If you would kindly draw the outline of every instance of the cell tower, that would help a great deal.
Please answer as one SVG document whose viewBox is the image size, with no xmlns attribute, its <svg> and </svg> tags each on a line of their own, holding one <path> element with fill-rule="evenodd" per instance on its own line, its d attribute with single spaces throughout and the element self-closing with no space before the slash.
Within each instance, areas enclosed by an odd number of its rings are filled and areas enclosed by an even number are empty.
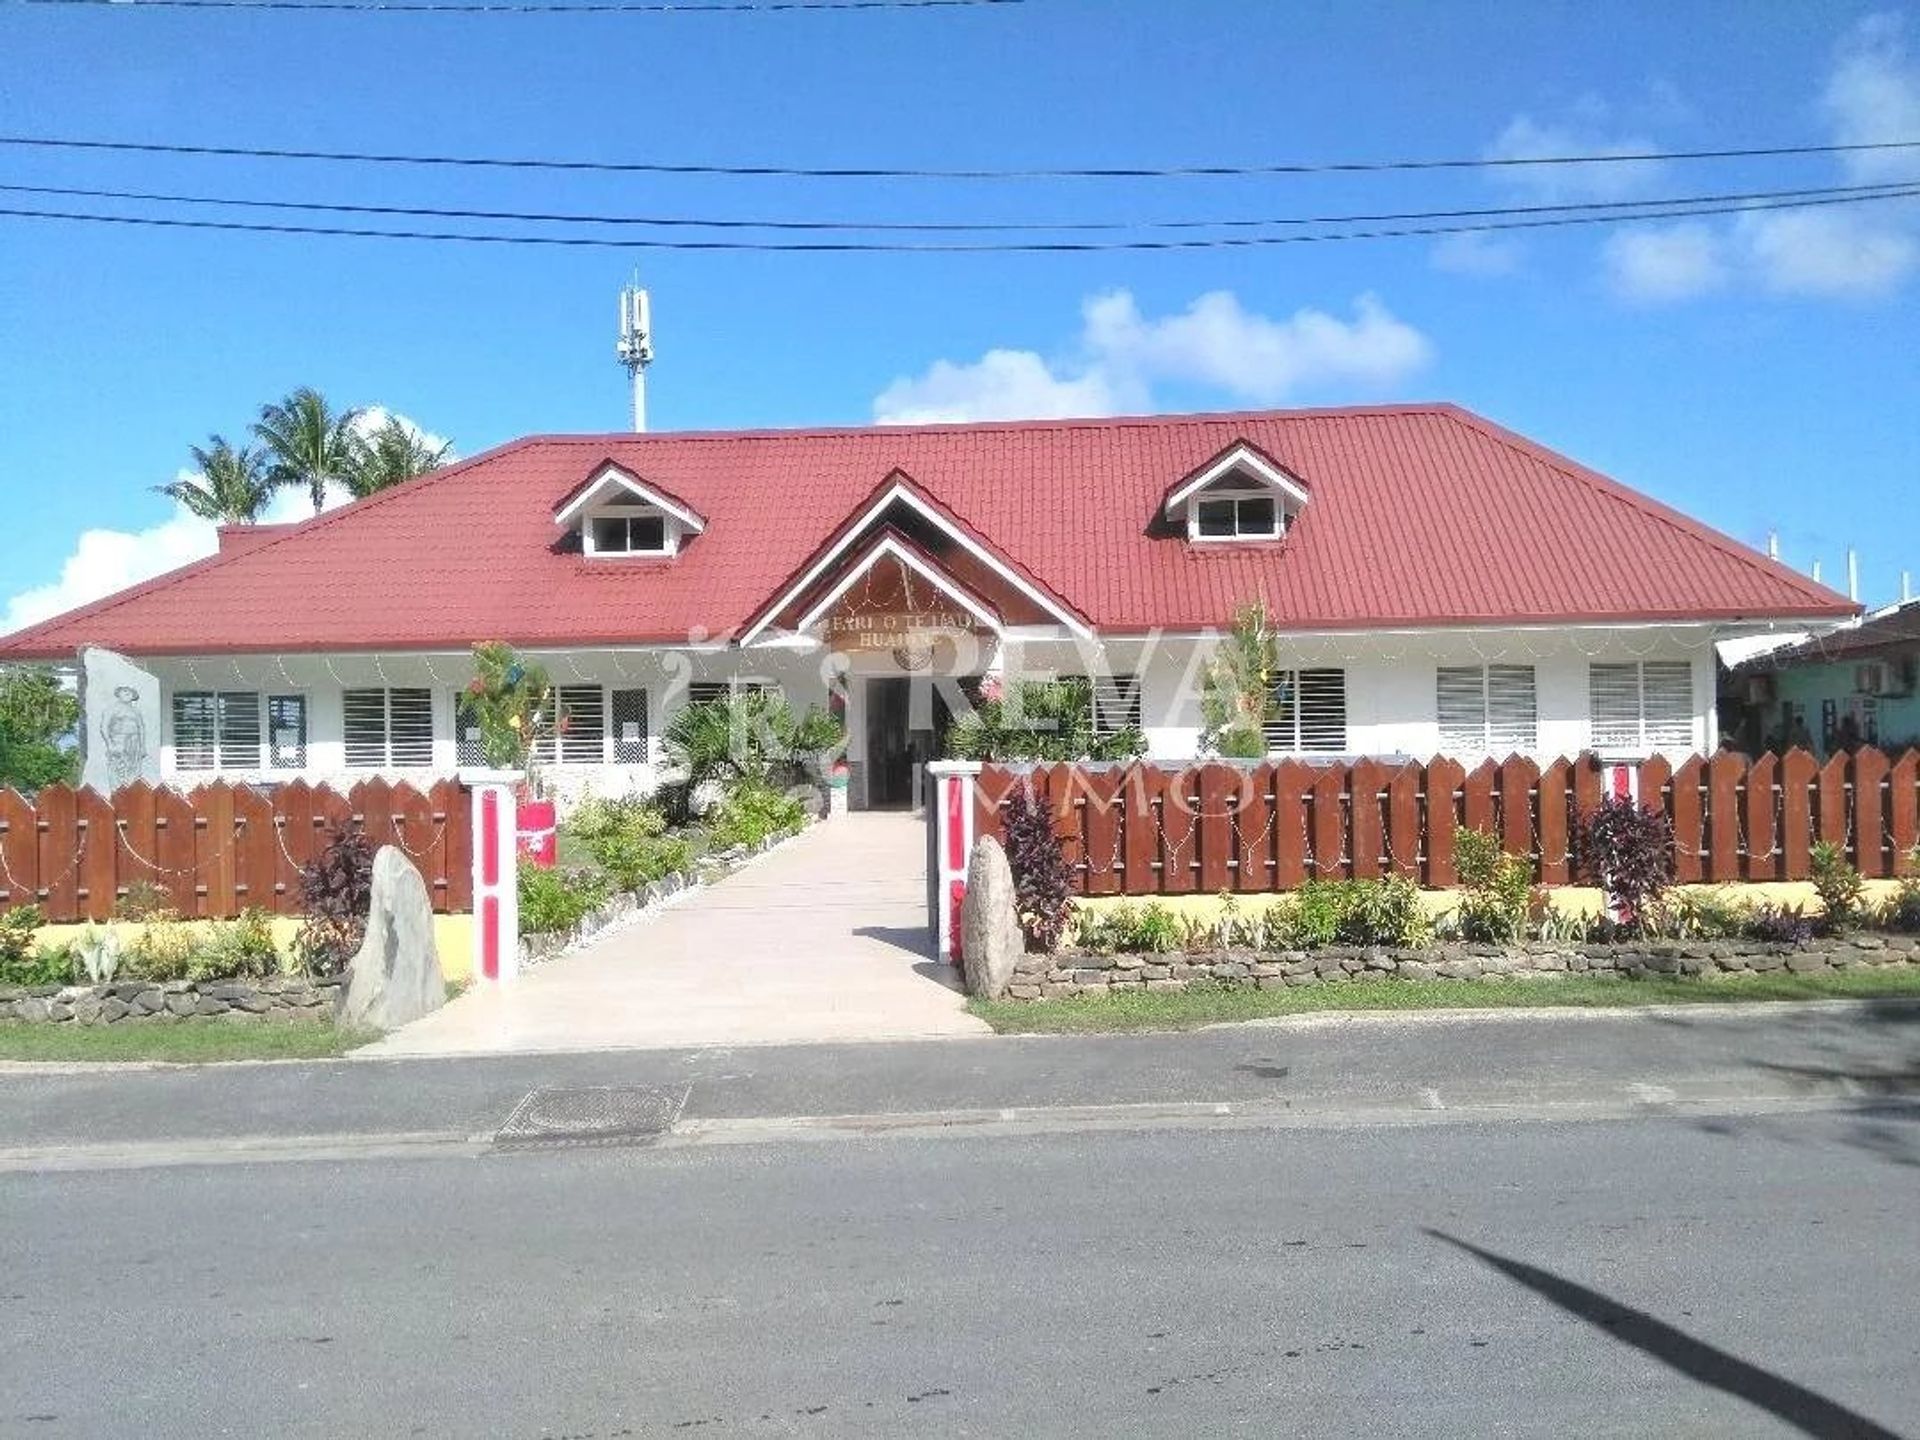
<svg viewBox="0 0 1920 1440">
<path fill-rule="evenodd" d="M 620 336 L 616 349 L 617 357 L 630 374 L 632 392 L 632 425 L 635 432 L 646 431 L 645 370 L 654 358 L 648 291 L 639 287 L 637 276 L 620 294 Z"/>
</svg>

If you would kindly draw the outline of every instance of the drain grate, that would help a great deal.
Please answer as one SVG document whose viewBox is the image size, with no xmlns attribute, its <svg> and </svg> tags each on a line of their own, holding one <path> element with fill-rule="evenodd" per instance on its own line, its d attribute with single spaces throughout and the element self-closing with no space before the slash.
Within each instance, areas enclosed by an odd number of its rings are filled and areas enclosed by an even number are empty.
<svg viewBox="0 0 1920 1440">
<path fill-rule="evenodd" d="M 524 1097 L 495 1136 L 495 1146 L 510 1149 L 632 1145 L 647 1144 L 670 1131 L 689 1095 L 690 1087 L 585 1087 L 536 1089 Z"/>
</svg>

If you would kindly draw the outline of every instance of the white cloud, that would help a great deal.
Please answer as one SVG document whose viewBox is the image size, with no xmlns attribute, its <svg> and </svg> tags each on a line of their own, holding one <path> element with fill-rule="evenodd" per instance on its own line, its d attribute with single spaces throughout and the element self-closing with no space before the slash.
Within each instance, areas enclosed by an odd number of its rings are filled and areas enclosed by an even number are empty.
<svg viewBox="0 0 1920 1440">
<path fill-rule="evenodd" d="M 874 400 L 874 416 L 877 423 L 922 424 L 961 420 L 1024 418 L 1045 419 L 1110 414 L 1124 408 L 1107 375 L 1097 370 L 1075 377 L 1056 374 L 1037 353 L 1021 350 L 993 349 L 976 362 L 961 364 L 939 359 L 921 377 L 896 379 Z"/>
<path fill-rule="evenodd" d="M 1391 386 L 1429 363 L 1434 349 L 1424 333 L 1393 316 L 1375 295 L 1361 295 L 1351 321 L 1308 307 L 1280 320 L 1247 310 L 1230 291 L 1204 293 L 1181 312 L 1151 319 L 1143 315 L 1130 291 L 1121 290 L 1090 297 L 1083 305 L 1081 335 L 1070 357 L 1050 363 L 1034 351 L 995 348 L 970 364 L 939 360 L 918 377 L 896 379 L 874 400 L 875 421 L 887 423 L 1104 415 L 1151 407 L 1156 380 L 1214 388 L 1242 403 L 1277 404 L 1305 389 L 1346 383 L 1373 390 Z"/>
<path fill-rule="evenodd" d="M 1598 163 L 1554 165 L 1525 165 L 1502 167 L 1495 173 L 1503 182 L 1545 204 L 1623 199 L 1643 190 L 1661 175 L 1662 165 L 1656 161 L 1609 161 Z M 1576 155 L 1622 156 L 1655 152 L 1661 148 L 1644 136 L 1608 136 L 1601 133 L 1597 123 L 1605 109 L 1592 101 L 1586 106 L 1587 118 L 1572 124 L 1542 123 L 1525 114 L 1515 115 L 1485 153 L 1485 158 L 1499 160 L 1539 160 Z"/>
<path fill-rule="evenodd" d="M 1894 291 L 1920 264 L 1920 242 L 1909 232 L 1852 210 L 1802 210 L 1746 213 L 1737 220 L 1735 230 L 1761 283 L 1776 294 L 1866 300 Z"/>
<path fill-rule="evenodd" d="M 0 610 L 0 635 L 34 624 L 216 553 L 218 546 L 216 527 L 176 503 L 171 515 L 141 530 L 89 529 L 78 537 L 54 580 L 13 594 Z M 285 490 L 275 495 L 261 518 L 263 523 L 286 523 L 313 517 L 311 498 L 305 491 Z M 356 427 L 369 434 L 387 419 L 389 411 L 373 406 Z M 351 499 L 344 490 L 330 488 L 325 505 L 329 510 Z M 397 416 L 410 429 L 426 435 L 405 416 Z M 195 471 L 182 470 L 177 478 L 194 478 Z M 426 434 L 430 443 L 440 444 L 439 437 Z"/>
<path fill-rule="evenodd" d="M 1465 231 L 1438 239 L 1429 255 L 1434 268 L 1448 273 L 1483 277 L 1504 276 L 1520 268 L 1525 252 L 1520 242 L 1480 231 Z"/>
<path fill-rule="evenodd" d="M 1618 231 L 1609 237 L 1603 249 L 1603 258 L 1614 292 L 1632 301 L 1655 303 L 1692 298 L 1724 286 L 1728 277 L 1721 238 L 1713 228 L 1699 222 L 1683 222 L 1667 226 L 1647 226 Z"/>
<path fill-rule="evenodd" d="M 1908 56 L 1905 18 L 1893 13 L 1871 15 L 1858 22 L 1839 43 L 1834 67 L 1822 98 L 1822 106 L 1831 121 L 1836 142 L 1851 144 L 1910 140 L 1920 135 L 1920 65 Z M 1910 178 L 1914 172 L 1913 150 L 1862 151 L 1844 157 L 1848 173 L 1861 184 Z"/>
</svg>

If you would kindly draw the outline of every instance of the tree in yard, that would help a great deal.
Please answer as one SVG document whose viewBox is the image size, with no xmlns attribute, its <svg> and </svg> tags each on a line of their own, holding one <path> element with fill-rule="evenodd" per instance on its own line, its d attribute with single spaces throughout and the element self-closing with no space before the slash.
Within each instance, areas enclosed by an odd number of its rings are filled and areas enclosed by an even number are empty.
<svg viewBox="0 0 1920 1440">
<path fill-rule="evenodd" d="M 0 667 L 0 788 L 10 787 L 31 793 L 51 784 L 74 781 L 77 768 L 77 751 L 68 743 L 79 721 L 79 701 L 46 666 Z"/>
<path fill-rule="evenodd" d="M 362 498 L 439 468 L 446 460 L 451 446 L 444 442 L 437 446 L 428 443 L 424 435 L 395 416 L 390 416 L 368 436 L 356 436 L 352 461 L 346 483 L 356 498 Z"/>
<path fill-rule="evenodd" d="M 323 508 L 327 486 L 334 483 L 351 490 L 361 441 L 354 427 L 361 414 L 359 410 L 334 411 L 320 393 L 309 387 L 300 387 L 278 403 L 264 406 L 252 430 L 267 452 L 268 474 L 274 485 L 306 488 L 317 515 Z"/>
<path fill-rule="evenodd" d="M 225 437 L 215 434 L 207 447 L 190 447 L 197 473 L 154 488 L 185 506 L 195 516 L 221 524 L 255 525 L 276 488 L 261 451 L 249 445 L 233 446 Z"/>
<path fill-rule="evenodd" d="M 1205 671 L 1201 699 L 1203 725 L 1202 744 L 1208 751 L 1232 758 L 1260 758 L 1266 754 L 1265 726 L 1275 718 L 1274 677 L 1275 632 L 1265 604 L 1257 602 L 1242 607 L 1236 614 L 1231 631 L 1219 644 Z"/>
</svg>

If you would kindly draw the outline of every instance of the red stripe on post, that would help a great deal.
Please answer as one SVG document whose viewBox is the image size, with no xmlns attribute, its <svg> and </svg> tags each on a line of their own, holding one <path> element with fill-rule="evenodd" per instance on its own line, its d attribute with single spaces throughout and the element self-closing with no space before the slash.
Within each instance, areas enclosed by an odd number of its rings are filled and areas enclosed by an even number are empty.
<svg viewBox="0 0 1920 1440">
<path fill-rule="evenodd" d="M 956 879 L 950 882 L 949 959 L 949 963 L 959 967 L 963 961 L 961 950 L 962 906 L 966 889 L 965 879 Z"/>
<path fill-rule="evenodd" d="M 498 980 L 500 961 L 500 927 L 499 900 L 497 896 L 487 895 L 481 903 L 482 947 L 482 969 L 483 977 L 490 980 Z"/>
<path fill-rule="evenodd" d="M 946 782 L 945 818 L 948 835 L 947 855 L 949 869 L 958 872 L 964 872 L 965 864 L 963 821 L 963 792 L 961 777 L 949 777 Z"/>
</svg>

